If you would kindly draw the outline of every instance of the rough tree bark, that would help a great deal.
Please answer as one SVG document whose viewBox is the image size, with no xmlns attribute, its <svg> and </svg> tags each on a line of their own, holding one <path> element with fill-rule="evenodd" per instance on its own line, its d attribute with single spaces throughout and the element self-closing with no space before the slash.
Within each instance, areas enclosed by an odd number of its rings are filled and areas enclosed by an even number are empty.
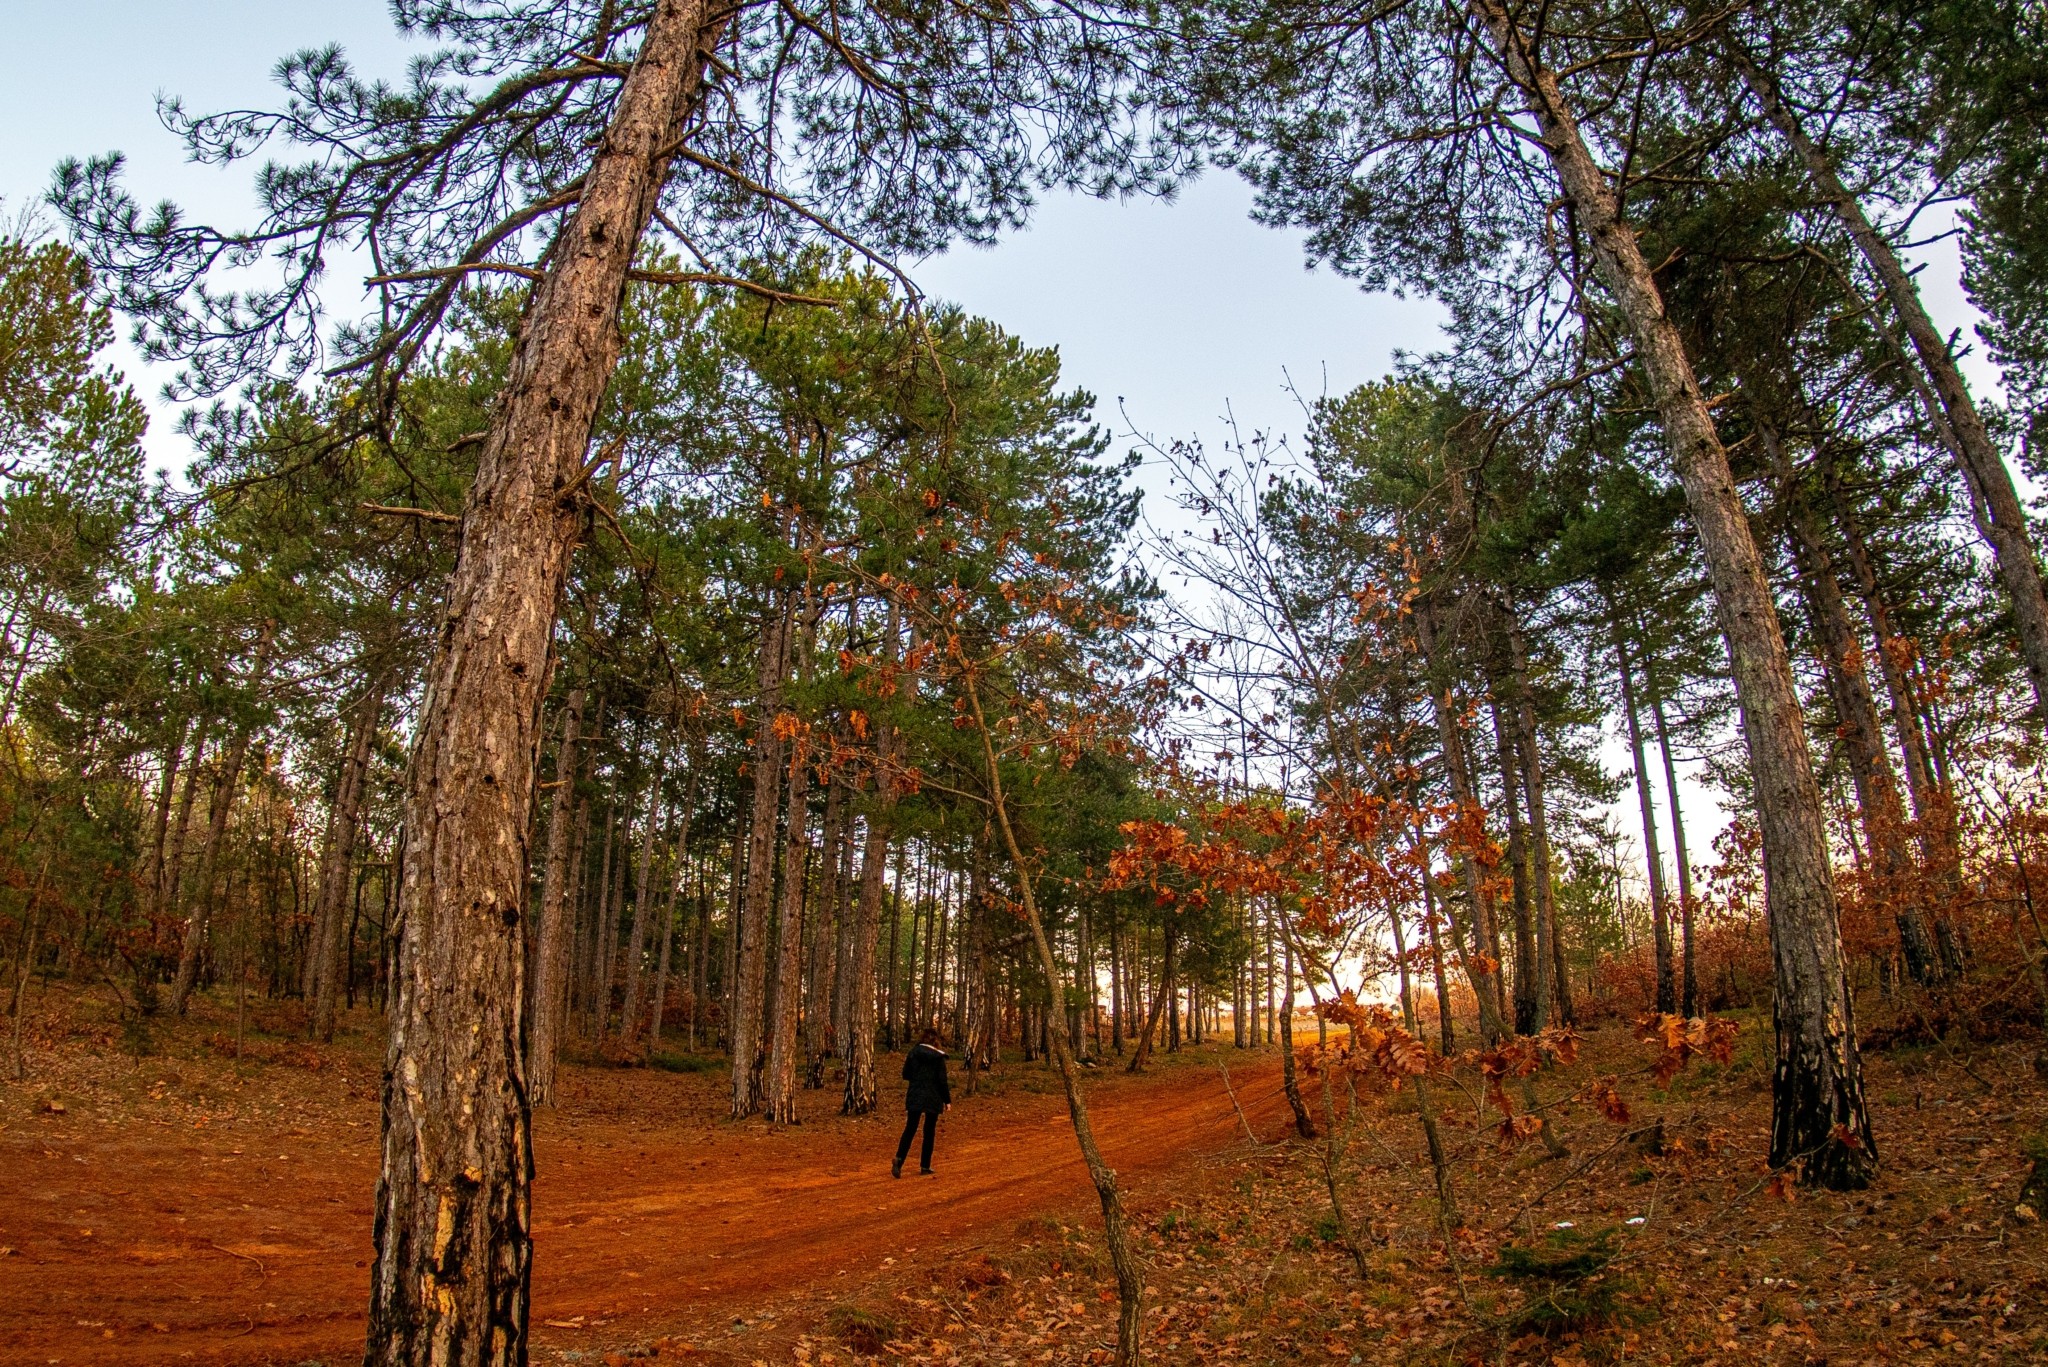
<svg viewBox="0 0 2048 1367">
<path fill-rule="evenodd" d="M 577 687 L 566 694 L 561 717 L 561 733 L 557 745 L 544 874 L 540 928 L 535 951 L 536 979 L 532 995 L 533 1017 L 528 1027 L 527 1088 L 532 1105 L 551 1103 L 567 1006 L 570 943 L 573 915 L 570 899 L 571 843 L 577 808 L 578 746 L 585 692 Z"/>
<path fill-rule="evenodd" d="M 529 1222 L 530 1118 L 520 1055 L 528 833 L 539 726 L 558 599 L 583 515 L 576 498 L 594 417 L 620 351 L 618 316 L 627 276 L 724 19 L 700 0 L 656 0 L 606 131 L 591 155 L 576 209 L 561 229 L 523 316 L 506 383 L 495 405 L 468 500 L 411 764 L 400 936 L 390 1023 L 365 1366 L 519 1364 L 526 1360 L 531 1252 Z"/>
<path fill-rule="evenodd" d="M 1803 715 L 1768 580 L 1719 437 L 1687 352 L 1606 175 L 1594 161 L 1555 73 L 1543 68 L 1500 0 L 1470 0 L 1511 80 L 1524 92 L 1579 228 L 1591 243 L 1595 266 L 1633 335 L 1636 363 L 1652 392 L 1710 574 L 1743 719 L 1760 820 L 1775 966 L 1776 1062 L 1771 1160 L 1776 1165 L 1800 1164 L 1803 1178 L 1838 1190 L 1866 1185 L 1877 1161 L 1862 1082 L 1819 791 L 1805 743 Z"/>
</svg>

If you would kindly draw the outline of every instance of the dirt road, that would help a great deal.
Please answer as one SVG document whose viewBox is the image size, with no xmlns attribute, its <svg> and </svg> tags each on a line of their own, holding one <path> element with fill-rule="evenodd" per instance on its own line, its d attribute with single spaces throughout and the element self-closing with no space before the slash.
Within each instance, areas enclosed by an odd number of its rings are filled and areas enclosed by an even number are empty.
<svg viewBox="0 0 2048 1367">
<path fill-rule="evenodd" d="M 1093 1209 L 1093 1197 L 1057 1089 L 962 1101 L 942 1125 L 937 1178 L 891 1180 L 887 1168 L 901 1119 L 890 1096 L 881 1115 L 853 1121 L 829 1114 L 837 1093 L 806 1093 L 813 1121 L 784 1131 L 720 1121 L 714 1078 L 576 1073 L 563 1107 L 536 1120 L 534 1343 L 541 1348 L 620 1342 L 720 1315 L 740 1315 L 810 1286 L 825 1300 L 886 1272 L 890 1261 L 1007 1240 L 1025 1215 Z M 377 1132 L 375 1104 L 362 1097 L 313 1117 L 276 1107 L 268 1120 L 198 1128 L 165 1120 L 67 1117 L 0 1135 L 0 1364 L 346 1362 L 360 1353 Z M 1092 1079 L 1091 1106 L 1108 1158 L 1137 1199 L 1158 1195 L 1188 1159 L 1231 1143 L 1239 1123 L 1215 1068 L 1185 1065 L 1153 1077 Z M 1277 1066 L 1268 1062 L 1233 1073 L 1239 1100 L 1269 1133 L 1279 1106 Z"/>
</svg>

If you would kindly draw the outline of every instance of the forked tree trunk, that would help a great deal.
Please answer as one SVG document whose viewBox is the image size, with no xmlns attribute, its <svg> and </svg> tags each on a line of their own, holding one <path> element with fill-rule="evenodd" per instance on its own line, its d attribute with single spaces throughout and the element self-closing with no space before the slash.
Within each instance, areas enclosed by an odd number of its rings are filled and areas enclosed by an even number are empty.
<svg viewBox="0 0 2048 1367">
<path fill-rule="evenodd" d="M 1865 1186 L 1877 1161 L 1862 1082 L 1819 791 L 1806 747 L 1803 716 L 1767 576 L 1719 438 L 1686 350 L 1606 176 L 1593 160 L 1555 74 L 1542 67 L 1500 0 L 1470 0 L 1511 77 L 1526 96 L 1579 227 L 1590 238 L 1595 266 L 1634 335 L 1635 359 L 1655 400 L 1712 581 L 1744 724 L 1760 822 L 1775 965 L 1776 1058 L 1771 1162 L 1800 1165 L 1804 1179 L 1837 1189 Z"/>
<path fill-rule="evenodd" d="M 384 681 L 380 678 L 371 681 L 358 707 L 330 810 L 319 869 L 314 927 L 315 934 L 313 1034 L 323 1044 L 333 1038 L 343 948 L 344 910 L 351 884 L 369 759 L 382 709 Z"/>
<path fill-rule="evenodd" d="M 1676 1012 L 1677 1005 L 1672 938 L 1656 816 L 1640 720 L 1640 711 L 1627 644 L 1618 614 L 1610 606 L 1612 637 L 1617 659 L 1643 833 L 1652 916 L 1654 972 L 1654 1009 L 1662 1014 Z"/>
<path fill-rule="evenodd" d="M 536 981 L 532 993 L 533 1016 L 528 1031 L 527 1080 L 531 1104 L 551 1104 L 567 1007 L 573 908 L 571 902 L 571 843 L 578 803 L 578 746 L 585 692 L 575 687 L 565 697 L 557 746 L 545 865 L 540 927 L 534 956 Z"/>
<path fill-rule="evenodd" d="M 472 484 L 411 765 L 398 955 L 391 1013 L 365 1366 L 519 1364 L 526 1362 L 531 1250 L 529 1223 L 530 1123 L 521 1056 L 527 844 L 541 712 L 558 600 L 583 514 L 575 501 L 595 414 L 620 352 L 618 313 L 628 274 L 722 21 L 700 0 L 656 0 L 607 128 L 583 177 L 579 205 L 557 236 L 525 314 Z"/>
<path fill-rule="evenodd" d="M 210 727 L 209 719 L 202 717 L 192 743 L 189 757 L 185 765 L 185 778 L 160 869 L 156 905 L 162 915 L 170 916 L 177 910 L 184 881 L 184 867 L 196 797 L 200 786 Z"/>
<path fill-rule="evenodd" d="M 1739 40 L 1729 33 L 1723 47 L 1767 117 L 1799 154 L 1822 200 L 1830 205 L 1883 287 L 1938 398 L 1938 412 L 1930 414 L 1952 439 L 1952 450 L 1965 481 L 1988 516 L 1979 529 L 1993 549 L 1998 575 L 2010 602 L 2038 712 L 2048 714 L 2048 602 L 2028 520 L 2011 477 L 1943 337 L 1925 310 L 1911 275 L 1884 236 L 1870 222 L 1858 200 L 1842 182 L 1826 152 L 1811 139 L 1771 76 L 1761 71 Z"/>
</svg>

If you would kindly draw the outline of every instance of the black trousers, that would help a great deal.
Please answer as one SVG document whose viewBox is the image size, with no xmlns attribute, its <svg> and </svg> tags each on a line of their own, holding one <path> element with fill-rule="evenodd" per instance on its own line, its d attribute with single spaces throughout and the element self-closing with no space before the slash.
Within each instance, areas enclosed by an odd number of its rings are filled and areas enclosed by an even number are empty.
<svg viewBox="0 0 2048 1367">
<path fill-rule="evenodd" d="M 940 1113 L 936 1110 L 910 1111 L 900 1139 L 895 1161 L 898 1168 L 905 1162 L 921 1117 L 923 1122 L 923 1137 L 921 1151 L 921 1170 L 929 1171 L 931 1167 L 936 1128 Z"/>
</svg>

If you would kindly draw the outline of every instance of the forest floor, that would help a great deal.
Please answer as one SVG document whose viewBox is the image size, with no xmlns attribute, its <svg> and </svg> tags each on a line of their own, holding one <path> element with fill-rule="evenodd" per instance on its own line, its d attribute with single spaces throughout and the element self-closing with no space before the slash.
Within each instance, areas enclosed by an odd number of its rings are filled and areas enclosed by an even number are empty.
<svg viewBox="0 0 2048 1367">
<path fill-rule="evenodd" d="M 1536 1079 L 1572 1154 L 1554 1161 L 1533 1141 L 1506 1152 L 1469 1077 L 1437 1088 L 1456 1174 L 1459 1223 L 1445 1239 L 1412 1102 L 1361 1097 L 1338 1166 L 1359 1249 L 1354 1258 L 1330 1217 L 1322 1142 L 1292 1137 L 1273 1055 L 1190 1047 L 1140 1079 L 1104 1069 L 1089 1078 L 1099 1132 L 1128 1192 L 1146 1275 L 1150 1363 L 1797 1363 L 2048 1362 L 2048 1226 L 2014 1215 L 2028 1137 L 2048 1132 L 2048 1099 L 2029 1038 L 1871 1049 L 1864 1058 L 1884 1166 L 1870 1191 L 1840 1195 L 1785 1189 L 1764 1170 L 1769 1118 L 1769 1015 L 1737 1013 L 1743 1030 L 1729 1064 L 1696 1061 L 1664 1088 L 1646 1075 L 1647 1051 L 1619 1021 L 1591 1028 L 1579 1063 Z M 1051 1073 L 1010 1063 L 986 1095 L 959 1103 L 940 1134 L 939 1178 L 889 1181 L 895 1093 L 875 1118 L 838 1118 L 835 1091 L 804 1093 L 807 1123 L 781 1132 L 720 1119 L 720 1072 L 572 1068 L 562 1105 L 536 1119 L 534 1361 L 545 1364 L 847 1364 L 866 1359 L 963 1367 L 1107 1362 L 1116 1310 L 1095 1208 Z M 289 1041 L 286 1011 L 234 1061 L 232 1028 L 204 1017 L 137 1059 L 114 1029 L 53 995 L 27 1088 L 0 1089 L 0 1363 L 344 1363 L 357 1355 L 375 1161 L 377 1057 L 363 1034 L 321 1052 Z M 1631 1111 L 1624 1124 L 1569 1096 L 1611 1078 Z M 1247 1143 L 1219 1062 L 1260 1142 Z"/>
<path fill-rule="evenodd" d="M 57 988 L 33 1000 L 26 1083 L 0 1085 L 0 1364 L 339 1364 L 359 1356 L 377 1162 L 379 1053 L 362 1012 L 331 1048 L 303 1044 L 298 1011 L 266 1006 L 251 1013 L 238 1060 L 234 1004 L 197 1000 L 192 1018 L 140 1041 L 95 1000 Z M 936 1177 L 891 1180 L 888 1169 L 902 1121 L 895 1059 L 884 1057 L 881 1110 L 859 1120 L 839 1116 L 837 1084 L 799 1096 L 805 1123 L 786 1129 L 725 1120 L 723 1061 L 672 1053 L 667 1068 L 566 1067 L 559 1104 L 535 1115 L 533 1357 L 545 1363 L 614 1357 L 658 1341 L 721 1345 L 715 1360 L 789 1362 L 796 1339 L 837 1326 L 867 1332 L 853 1302 L 886 1302 L 939 1266 L 986 1263 L 1018 1242 L 1019 1221 L 1083 1222 L 1096 1208 L 1055 1077 L 1041 1064 L 1007 1064 L 971 1098 L 955 1069 L 956 1105 L 940 1127 Z M 1110 1067 L 1090 1071 L 1088 1093 L 1105 1149 L 1141 1208 L 1165 1205 L 1184 1184 L 1186 1168 L 1243 1133 L 1218 1068 L 1192 1049 L 1137 1078 Z M 1237 1060 L 1237 1094 L 1255 1124 L 1282 1111 L 1276 1059 Z"/>
</svg>

